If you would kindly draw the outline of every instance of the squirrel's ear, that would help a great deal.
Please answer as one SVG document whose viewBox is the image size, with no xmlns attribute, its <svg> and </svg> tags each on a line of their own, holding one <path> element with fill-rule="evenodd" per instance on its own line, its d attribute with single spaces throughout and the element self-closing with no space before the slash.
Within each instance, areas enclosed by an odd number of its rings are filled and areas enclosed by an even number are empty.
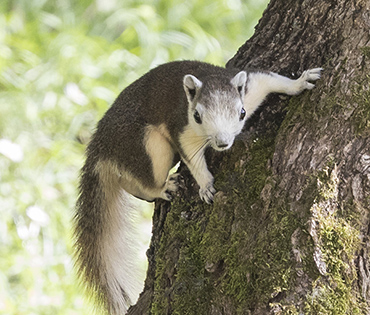
<svg viewBox="0 0 370 315">
<path fill-rule="evenodd" d="M 244 97 L 245 89 L 247 78 L 247 74 L 245 71 L 241 71 L 235 75 L 234 78 L 231 79 L 231 84 L 236 87 L 239 93 L 240 93 L 241 97 Z"/>
<path fill-rule="evenodd" d="M 189 74 L 188 74 L 184 76 L 183 81 L 184 89 L 185 91 L 189 102 L 192 102 L 194 99 L 199 90 L 202 86 L 202 82 L 194 76 Z"/>
</svg>

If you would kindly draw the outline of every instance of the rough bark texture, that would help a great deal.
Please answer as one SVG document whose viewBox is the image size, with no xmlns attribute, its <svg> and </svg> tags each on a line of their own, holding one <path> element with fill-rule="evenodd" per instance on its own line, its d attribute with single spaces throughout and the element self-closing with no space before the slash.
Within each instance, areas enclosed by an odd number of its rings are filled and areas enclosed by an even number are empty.
<svg viewBox="0 0 370 315">
<path fill-rule="evenodd" d="M 196 184 L 185 167 L 180 167 L 187 186 L 172 203 L 158 202 L 153 219 L 153 239 L 148 253 L 149 267 L 145 290 L 136 306 L 131 308 L 129 314 L 370 314 L 370 242 L 369 238 L 370 174 L 370 98 L 369 81 L 370 49 L 370 1 L 358 0 L 272 0 L 259 24 L 253 37 L 243 45 L 227 66 L 241 68 L 258 68 L 275 71 L 291 77 L 308 68 L 320 66 L 326 68 L 323 77 L 316 85 L 316 89 L 292 98 L 271 95 L 261 109 L 247 124 L 244 132 L 231 150 L 224 154 L 209 152 L 208 163 L 215 178 L 215 185 L 218 191 L 213 205 L 209 206 L 199 201 Z"/>
</svg>

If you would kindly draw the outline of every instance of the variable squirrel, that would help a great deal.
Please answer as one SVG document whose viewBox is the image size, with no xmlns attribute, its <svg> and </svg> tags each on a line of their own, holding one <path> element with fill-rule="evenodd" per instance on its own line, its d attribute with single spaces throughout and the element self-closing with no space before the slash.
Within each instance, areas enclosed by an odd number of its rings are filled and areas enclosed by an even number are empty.
<svg viewBox="0 0 370 315">
<path fill-rule="evenodd" d="M 87 148 L 86 161 L 82 169 L 80 181 L 80 191 L 74 219 L 75 253 L 77 271 L 86 286 L 97 297 L 98 303 L 112 315 L 125 314 L 129 306 L 135 303 L 143 287 L 135 275 L 135 237 L 133 233 L 135 227 L 131 219 L 135 212 L 132 203 L 132 196 L 149 201 L 159 198 L 170 200 L 172 192 L 176 191 L 179 186 L 178 174 L 168 175 L 171 168 L 180 160 L 186 164 L 199 186 L 200 199 L 211 204 L 215 192 L 212 175 L 208 170 L 204 154 L 206 148 L 211 147 L 217 151 L 222 151 L 230 148 L 236 136 L 241 132 L 245 122 L 259 106 L 268 94 L 274 92 L 295 95 L 306 89 L 312 89 L 314 85 L 307 81 L 314 81 L 320 78 L 321 68 L 305 71 L 296 81 L 275 73 L 263 71 L 241 71 L 234 69 L 227 69 L 196 61 L 179 61 L 165 64 L 153 69 L 123 90 L 98 124 L 97 128 Z"/>
</svg>

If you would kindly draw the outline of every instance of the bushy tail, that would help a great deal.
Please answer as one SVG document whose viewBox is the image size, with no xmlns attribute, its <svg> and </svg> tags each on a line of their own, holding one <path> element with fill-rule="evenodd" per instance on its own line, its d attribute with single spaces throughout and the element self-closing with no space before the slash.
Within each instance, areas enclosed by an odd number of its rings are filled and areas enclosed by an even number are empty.
<svg viewBox="0 0 370 315">
<path fill-rule="evenodd" d="M 143 287 L 142 278 L 143 272 L 138 266 L 138 238 L 135 232 L 135 216 L 137 212 L 133 207 L 132 196 L 122 189 L 119 182 L 120 178 L 113 168 L 107 165 L 98 168 L 96 163 L 92 163 L 88 159 L 82 171 L 80 186 L 80 194 L 77 202 L 74 220 L 75 226 L 75 260 L 78 274 L 90 294 L 94 296 L 100 306 L 112 315 L 125 314 L 129 306 L 135 303 Z"/>
</svg>

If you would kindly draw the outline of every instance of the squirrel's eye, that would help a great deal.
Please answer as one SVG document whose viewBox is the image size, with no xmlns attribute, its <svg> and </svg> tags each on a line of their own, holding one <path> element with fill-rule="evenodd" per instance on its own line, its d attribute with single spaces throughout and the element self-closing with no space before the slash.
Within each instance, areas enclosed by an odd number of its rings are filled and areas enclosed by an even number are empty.
<svg viewBox="0 0 370 315">
<path fill-rule="evenodd" d="M 201 124 L 202 122 L 199 112 L 196 110 L 194 113 L 194 119 L 196 123 Z"/>
<path fill-rule="evenodd" d="M 240 120 L 243 120 L 245 117 L 246 116 L 246 112 L 244 108 L 242 108 L 241 111 L 240 116 Z"/>
</svg>

